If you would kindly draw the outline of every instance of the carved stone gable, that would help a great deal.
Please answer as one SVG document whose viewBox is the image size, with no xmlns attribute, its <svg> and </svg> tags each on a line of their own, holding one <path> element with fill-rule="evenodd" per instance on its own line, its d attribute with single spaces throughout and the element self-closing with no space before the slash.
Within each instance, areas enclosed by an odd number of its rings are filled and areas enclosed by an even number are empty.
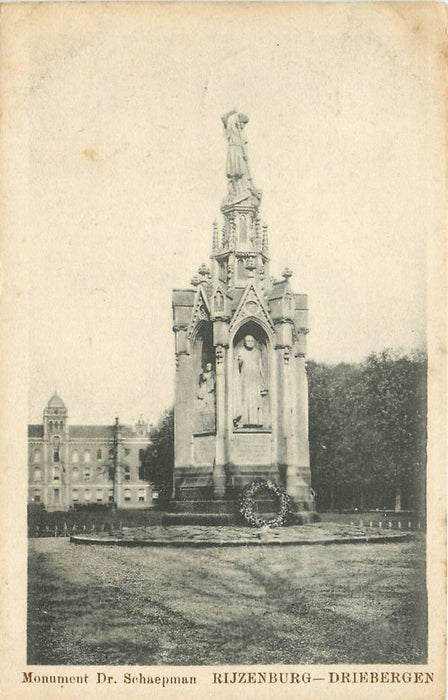
<svg viewBox="0 0 448 700">
<path fill-rule="evenodd" d="M 262 319 L 271 330 L 275 330 L 269 314 L 261 297 L 257 292 L 253 284 L 250 284 L 245 290 L 231 322 L 229 330 L 230 330 L 243 319 L 251 317 Z"/>
<path fill-rule="evenodd" d="M 199 289 L 198 294 L 193 311 L 190 323 L 188 327 L 187 334 L 187 338 L 190 339 L 194 333 L 197 327 L 201 321 L 210 321 L 210 311 L 207 299 L 206 298 L 201 289 Z"/>
</svg>

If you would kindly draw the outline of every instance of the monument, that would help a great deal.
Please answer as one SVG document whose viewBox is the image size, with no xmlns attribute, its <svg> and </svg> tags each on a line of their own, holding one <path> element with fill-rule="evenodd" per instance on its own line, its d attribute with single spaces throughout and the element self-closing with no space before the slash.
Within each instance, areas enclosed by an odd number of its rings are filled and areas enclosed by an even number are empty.
<svg viewBox="0 0 448 700">
<path fill-rule="evenodd" d="M 175 397 L 175 435 L 174 508 L 180 510 L 230 512 L 244 486 L 257 478 L 269 480 L 283 487 L 294 500 L 295 507 L 304 520 L 313 520 L 314 506 L 309 460 L 308 425 L 308 392 L 305 362 L 307 326 L 307 296 L 293 292 L 290 285 L 291 271 L 285 267 L 281 279 L 272 279 L 269 274 L 268 229 L 260 220 L 261 191 L 254 186 L 248 162 L 245 127 L 249 120 L 245 115 L 234 110 L 222 117 L 227 145 L 226 170 L 228 189 L 221 207 L 223 217 L 222 228 L 213 223 L 211 266 L 201 265 L 191 282 L 191 289 L 173 290 L 173 306 L 176 364 Z"/>
</svg>

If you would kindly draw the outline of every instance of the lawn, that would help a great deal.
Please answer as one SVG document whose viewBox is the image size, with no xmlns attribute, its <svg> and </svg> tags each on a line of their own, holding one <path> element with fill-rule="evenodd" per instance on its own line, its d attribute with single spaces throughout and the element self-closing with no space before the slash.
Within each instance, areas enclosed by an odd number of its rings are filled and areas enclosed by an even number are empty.
<svg viewBox="0 0 448 700">
<path fill-rule="evenodd" d="M 72 545 L 65 538 L 30 539 L 29 549 L 28 664 L 187 665 L 216 664 L 403 663 L 414 664 L 426 661 L 426 610 L 424 540 L 403 543 L 312 546 L 212 548 L 208 549 L 141 548 Z"/>
</svg>

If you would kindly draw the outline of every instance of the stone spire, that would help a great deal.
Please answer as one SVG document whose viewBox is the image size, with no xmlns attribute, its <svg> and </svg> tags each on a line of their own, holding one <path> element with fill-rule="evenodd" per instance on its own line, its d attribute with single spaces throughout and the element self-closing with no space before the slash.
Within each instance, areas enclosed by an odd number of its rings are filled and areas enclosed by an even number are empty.
<svg viewBox="0 0 448 700">
<path fill-rule="evenodd" d="M 219 236 L 217 225 L 213 226 L 212 255 L 212 267 L 215 284 L 218 278 L 222 283 L 226 281 L 231 288 L 244 288 L 250 278 L 258 278 L 259 274 L 264 279 L 269 279 L 267 268 L 267 234 L 260 224 L 259 209 L 261 201 L 261 191 L 254 186 L 247 153 L 247 141 L 244 130 L 250 118 L 235 109 L 222 116 L 227 144 L 226 174 L 228 186 L 228 192 L 222 203 L 221 209 L 224 219 L 221 236 Z M 223 270 L 231 271 L 226 280 Z"/>
</svg>

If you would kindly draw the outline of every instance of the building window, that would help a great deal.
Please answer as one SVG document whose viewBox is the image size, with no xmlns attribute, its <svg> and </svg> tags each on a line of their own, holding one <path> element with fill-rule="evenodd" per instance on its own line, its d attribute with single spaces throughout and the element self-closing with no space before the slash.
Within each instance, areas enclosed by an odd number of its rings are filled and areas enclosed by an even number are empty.
<svg viewBox="0 0 448 700">
<path fill-rule="evenodd" d="M 60 498 L 60 492 L 59 488 L 55 488 L 54 491 L 54 504 L 59 504 Z"/>
<path fill-rule="evenodd" d="M 223 311 L 224 309 L 224 297 L 221 291 L 219 290 L 218 290 L 215 295 L 214 299 L 215 311 Z"/>
<path fill-rule="evenodd" d="M 221 262 L 219 265 L 219 279 L 223 282 L 225 283 L 227 280 L 227 273 L 225 263 Z"/>
<path fill-rule="evenodd" d="M 145 500 L 145 489 L 143 488 L 139 488 L 138 491 L 138 501 L 140 502 L 144 502 Z"/>
<path fill-rule="evenodd" d="M 247 270 L 245 267 L 244 260 L 242 259 L 238 259 L 237 265 L 238 277 L 239 280 L 244 280 L 248 278 Z"/>
<path fill-rule="evenodd" d="M 53 470 L 53 481 L 59 481 L 60 479 L 60 472 L 58 467 L 54 467 Z"/>
<path fill-rule="evenodd" d="M 72 470 L 72 476 L 73 480 L 78 480 L 79 478 L 79 469 L 76 465 Z"/>
<path fill-rule="evenodd" d="M 84 455 L 84 462 L 86 463 L 90 463 L 90 452 L 89 450 L 85 450 Z"/>
<path fill-rule="evenodd" d="M 97 460 L 101 460 L 102 458 L 102 449 L 97 449 Z"/>
<path fill-rule="evenodd" d="M 103 493 L 102 489 L 97 489 L 96 492 L 96 501 L 98 502 L 102 502 L 103 498 Z"/>
<path fill-rule="evenodd" d="M 41 454 L 40 449 L 36 449 L 34 452 L 34 461 L 35 463 L 39 463 L 41 458 Z"/>
<path fill-rule="evenodd" d="M 34 503 L 39 503 L 41 499 L 40 496 L 40 491 L 36 491 L 38 490 L 34 491 L 33 500 Z"/>
<path fill-rule="evenodd" d="M 115 470 L 114 467 L 109 467 L 108 472 L 108 479 L 111 481 L 115 480 L 114 479 L 114 474 Z"/>
<path fill-rule="evenodd" d="M 49 421 L 49 431 L 52 432 L 53 430 L 53 421 Z"/>
<path fill-rule="evenodd" d="M 79 461 L 79 455 L 78 451 L 75 450 L 72 455 L 72 462 L 74 463 L 78 463 Z"/>
<path fill-rule="evenodd" d="M 86 489 L 84 493 L 84 500 L 86 501 L 90 501 L 91 499 L 91 491 L 88 489 Z"/>
<path fill-rule="evenodd" d="M 35 467 L 34 472 L 34 481 L 36 482 L 40 482 L 42 479 L 42 475 L 41 468 L 39 467 Z"/>
<path fill-rule="evenodd" d="M 139 463 L 138 476 L 139 480 L 144 480 L 145 478 L 145 450 L 140 448 L 139 453 Z"/>
<path fill-rule="evenodd" d="M 90 468 L 85 468 L 84 473 L 84 480 L 86 481 L 90 481 L 91 477 L 91 473 Z"/>
<path fill-rule="evenodd" d="M 129 456 L 131 452 L 130 448 L 125 448 L 124 452 L 125 454 L 125 456 Z"/>
<path fill-rule="evenodd" d="M 130 469 L 129 466 L 126 466 L 124 470 L 124 480 L 126 481 L 130 481 L 131 479 Z"/>
<path fill-rule="evenodd" d="M 109 458 L 113 458 L 114 456 L 114 450 L 111 448 L 108 453 L 109 457 Z"/>
<path fill-rule="evenodd" d="M 113 492 L 113 490 L 109 490 L 108 497 L 109 504 L 110 503 L 112 503 L 114 499 Z"/>
<path fill-rule="evenodd" d="M 78 489 L 73 489 L 72 494 L 72 499 L 75 503 L 76 502 L 79 500 L 79 496 Z"/>
<path fill-rule="evenodd" d="M 53 452 L 53 462 L 57 464 L 60 460 L 60 439 L 57 435 L 52 438 Z"/>
<path fill-rule="evenodd" d="M 131 501 L 131 489 L 125 489 L 124 492 L 124 500 L 127 502 Z"/>
<path fill-rule="evenodd" d="M 247 242 L 247 224 L 246 220 L 244 216 L 240 216 L 240 242 Z"/>
</svg>

